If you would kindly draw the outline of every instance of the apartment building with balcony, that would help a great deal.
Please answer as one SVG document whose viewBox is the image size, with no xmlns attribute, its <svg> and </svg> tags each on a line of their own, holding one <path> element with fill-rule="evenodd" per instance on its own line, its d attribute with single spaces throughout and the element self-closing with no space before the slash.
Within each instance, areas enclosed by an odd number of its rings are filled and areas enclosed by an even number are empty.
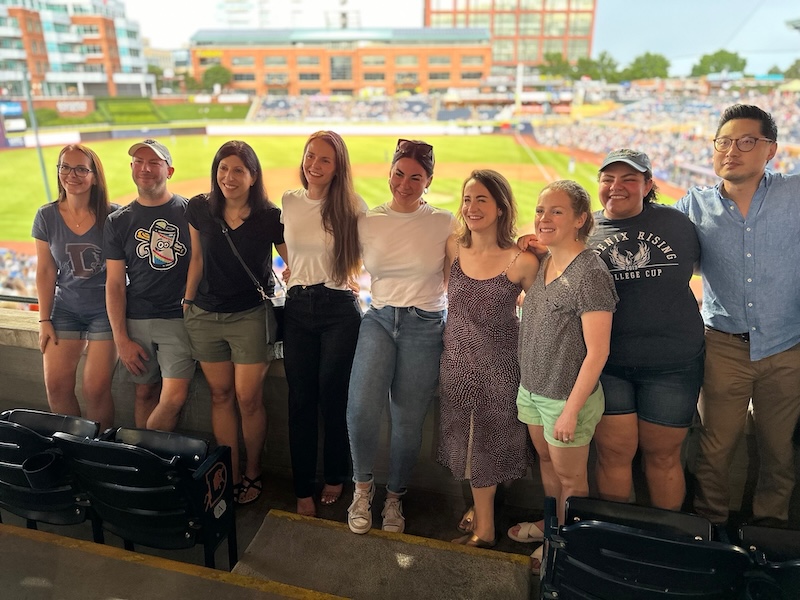
<svg viewBox="0 0 800 600">
<path fill-rule="evenodd" d="M 192 70 L 196 78 L 201 79 L 204 71 L 215 65 L 221 65 L 232 72 L 233 78 L 229 87 L 238 92 L 262 95 L 364 94 L 391 95 L 404 91 L 427 93 L 443 92 L 449 89 L 477 88 L 491 71 L 491 49 L 488 29 L 430 29 L 426 28 L 384 29 L 270 29 L 248 30 L 200 30 L 191 39 Z"/>
<path fill-rule="evenodd" d="M 155 77 L 147 74 L 147 67 L 143 53 L 138 24 L 126 18 L 123 1 L 117 0 L 0 0 L 0 93 L 11 96 L 24 95 L 23 80 L 27 77 L 33 96 L 109 96 L 128 95 L 145 96 L 155 92 Z"/>
</svg>

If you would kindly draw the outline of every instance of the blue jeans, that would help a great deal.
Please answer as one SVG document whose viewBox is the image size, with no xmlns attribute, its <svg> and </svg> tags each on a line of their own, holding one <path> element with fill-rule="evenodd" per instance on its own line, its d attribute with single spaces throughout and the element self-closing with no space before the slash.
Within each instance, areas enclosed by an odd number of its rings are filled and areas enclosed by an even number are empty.
<svg viewBox="0 0 800 600">
<path fill-rule="evenodd" d="M 289 290 L 284 317 L 284 366 L 289 389 L 288 399 L 290 449 L 295 493 L 299 499 L 314 495 L 316 482 L 318 445 L 318 414 L 321 413 L 324 425 L 323 459 L 324 483 L 332 485 L 339 485 L 348 479 L 350 468 L 346 422 L 346 412 L 349 379 L 362 314 L 355 296 L 349 291 L 332 290 L 319 285 L 305 287 L 295 286 Z"/>
<path fill-rule="evenodd" d="M 374 462 L 378 447 L 382 413 L 388 396 L 391 428 L 388 491 L 398 494 L 405 493 L 407 484 L 421 448 L 423 423 L 438 385 L 439 363 L 443 346 L 442 337 L 445 321 L 445 311 L 429 312 L 412 307 L 398 308 L 388 306 L 380 309 L 370 309 L 362 320 L 350 381 L 347 420 L 355 482 L 367 482 L 372 480 Z"/>
</svg>

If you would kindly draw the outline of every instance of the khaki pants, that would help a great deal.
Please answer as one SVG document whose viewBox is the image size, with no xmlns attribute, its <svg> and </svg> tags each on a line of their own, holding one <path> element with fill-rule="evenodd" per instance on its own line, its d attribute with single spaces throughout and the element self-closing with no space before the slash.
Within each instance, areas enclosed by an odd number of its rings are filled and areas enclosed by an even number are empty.
<svg viewBox="0 0 800 600">
<path fill-rule="evenodd" d="M 800 345 L 758 361 L 750 361 L 748 344 L 735 336 L 706 329 L 706 350 L 704 383 L 698 406 L 702 424 L 699 451 L 695 468 L 697 490 L 694 502 L 694 510 L 715 523 L 727 522 L 729 507 L 729 472 L 734 451 L 744 428 L 749 403 L 752 398 L 760 466 L 753 504 L 753 520 L 766 519 L 788 522 L 789 503 L 794 485 L 794 469 L 792 436 L 800 414 Z"/>
</svg>

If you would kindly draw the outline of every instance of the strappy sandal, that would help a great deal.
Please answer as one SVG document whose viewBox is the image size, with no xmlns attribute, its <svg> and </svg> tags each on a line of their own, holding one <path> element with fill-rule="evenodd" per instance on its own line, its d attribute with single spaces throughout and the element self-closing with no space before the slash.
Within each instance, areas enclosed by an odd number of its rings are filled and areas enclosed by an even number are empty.
<svg viewBox="0 0 800 600">
<path fill-rule="evenodd" d="M 262 480 L 261 476 L 252 479 L 244 475 L 240 486 L 240 490 L 236 500 L 239 505 L 245 505 L 250 504 L 258 500 L 262 492 L 263 488 Z M 251 490 L 255 490 L 256 494 L 249 497 L 248 496 Z"/>
<path fill-rule="evenodd" d="M 321 494 L 320 501 L 323 505 L 331 505 L 337 502 L 341 497 L 343 490 L 343 484 L 334 485 L 332 484 L 324 484 Z"/>
<path fill-rule="evenodd" d="M 511 527 L 508 531 L 508 537 L 513 540 L 522 543 L 527 543 L 542 542 L 544 539 L 544 532 L 539 528 L 535 522 L 521 522 L 516 525 Z M 520 527 L 517 533 L 513 533 L 514 527 Z"/>
</svg>

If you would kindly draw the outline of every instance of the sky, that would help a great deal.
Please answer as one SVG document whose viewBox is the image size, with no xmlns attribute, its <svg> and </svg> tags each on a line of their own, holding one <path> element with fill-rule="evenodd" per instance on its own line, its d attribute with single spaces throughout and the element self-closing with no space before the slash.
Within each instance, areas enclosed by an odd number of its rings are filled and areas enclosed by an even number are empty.
<svg viewBox="0 0 800 600">
<path fill-rule="evenodd" d="M 596 58 L 603 51 L 607 52 L 623 67 L 645 52 L 662 54 L 671 62 L 670 75 L 688 75 L 701 56 L 722 49 L 737 53 L 747 59 L 746 71 L 751 74 L 764 74 L 774 65 L 784 70 L 800 57 L 800 32 L 786 26 L 787 21 L 800 19 L 800 3 L 785 0 L 677 0 L 597 0 L 596 17 L 592 57 Z M 152 46 L 158 48 L 181 48 L 197 30 L 215 28 L 215 0 L 194 0 L 190 3 L 159 0 L 124 0 L 128 17 L 140 23 L 142 36 L 150 38 Z M 372 0 L 369 4 L 377 10 L 362 16 L 364 26 L 370 26 L 370 19 L 388 16 L 395 27 L 421 26 L 423 0 L 408 0 L 393 2 Z M 314 10 L 315 0 L 307 0 L 309 10 Z"/>
</svg>

